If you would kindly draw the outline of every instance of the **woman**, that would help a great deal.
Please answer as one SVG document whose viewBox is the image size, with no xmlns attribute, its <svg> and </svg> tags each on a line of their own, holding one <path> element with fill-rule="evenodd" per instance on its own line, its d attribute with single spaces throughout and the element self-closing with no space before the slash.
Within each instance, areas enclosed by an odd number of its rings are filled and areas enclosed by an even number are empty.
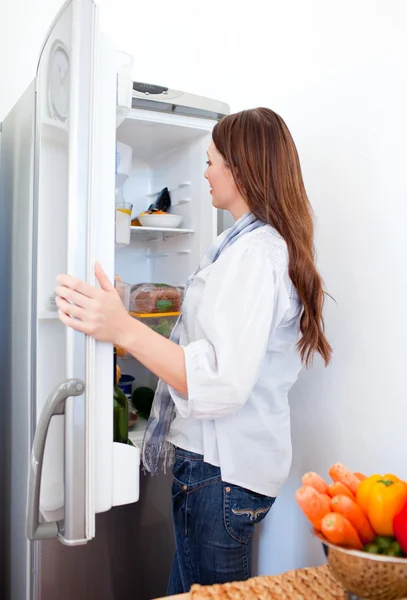
<svg viewBox="0 0 407 600">
<path fill-rule="evenodd" d="M 155 473 L 161 460 L 170 462 L 175 448 L 173 495 L 173 511 L 176 551 L 168 589 L 169 595 L 188 591 L 192 583 L 208 584 L 247 579 L 251 576 L 252 539 L 255 526 L 266 516 L 288 475 L 291 461 L 290 416 L 287 393 L 297 378 L 302 362 L 309 366 L 315 353 L 319 353 L 326 364 L 330 361 L 331 349 L 325 337 L 323 319 L 324 289 L 314 261 L 312 212 L 304 187 L 296 148 L 284 121 L 270 109 L 258 108 L 224 117 L 214 128 L 205 176 L 209 183 L 214 206 L 229 211 L 237 223 L 221 235 L 203 259 L 198 270 L 188 281 L 181 318 L 169 341 L 127 315 L 113 286 L 97 264 L 96 273 L 101 290 L 65 275 L 60 277 L 57 291 L 60 320 L 67 325 L 101 340 L 123 347 L 160 378 L 144 442 L 143 461 L 147 470 Z"/>
</svg>

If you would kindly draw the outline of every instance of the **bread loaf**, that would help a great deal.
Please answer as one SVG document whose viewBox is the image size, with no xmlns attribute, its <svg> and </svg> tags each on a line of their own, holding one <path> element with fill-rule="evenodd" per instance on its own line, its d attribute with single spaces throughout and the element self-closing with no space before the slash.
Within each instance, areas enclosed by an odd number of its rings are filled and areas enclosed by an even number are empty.
<svg viewBox="0 0 407 600">
<path fill-rule="evenodd" d="M 130 297 L 130 311 L 143 314 L 148 314 L 174 312 L 180 312 L 181 304 L 181 289 L 164 284 L 150 284 L 139 284 L 132 287 Z"/>
</svg>

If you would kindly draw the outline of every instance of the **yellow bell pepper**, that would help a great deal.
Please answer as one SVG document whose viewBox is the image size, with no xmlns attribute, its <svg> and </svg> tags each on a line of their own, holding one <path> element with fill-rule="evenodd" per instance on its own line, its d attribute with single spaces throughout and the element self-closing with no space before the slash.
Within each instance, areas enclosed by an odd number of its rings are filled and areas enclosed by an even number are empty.
<svg viewBox="0 0 407 600">
<path fill-rule="evenodd" d="M 360 483 L 358 488 L 356 497 L 358 505 L 362 508 L 368 517 L 371 524 L 377 535 L 393 536 L 393 518 L 401 509 L 407 496 L 407 489 L 405 483 L 401 481 L 394 474 L 387 474 L 383 476 L 375 474 Z"/>
<path fill-rule="evenodd" d="M 382 476 L 378 474 L 375 474 L 362 481 L 359 485 L 357 489 L 356 497 L 357 503 L 367 515 L 368 511 L 368 506 L 371 492 L 372 488 L 378 481 L 382 479 Z"/>
</svg>

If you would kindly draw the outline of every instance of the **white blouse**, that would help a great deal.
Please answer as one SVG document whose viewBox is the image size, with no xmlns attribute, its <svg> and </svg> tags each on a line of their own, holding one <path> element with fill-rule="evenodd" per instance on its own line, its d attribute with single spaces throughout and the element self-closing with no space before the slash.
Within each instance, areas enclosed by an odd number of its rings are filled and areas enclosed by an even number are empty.
<svg viewBox="0 0 407 600">
<path fill-rule="evenodd" d="M 290 430 L 290 412 L 287 395 L 299 374 L 301 363 L 296 347 L 299 336 L 299 324 L 302 308 L 288 274 L 288 253 L 285 241 L 272 227 L 265 225 L 243 236 L 223 252 L 217 261 L 198 273 L 188 290 L 184 301 L 180 343 L 185 353 L 188 393 L 187 397 L 170 388 L 170 392 L 176 407 L 176 416 L 171 426 L 168 440 L 176 446 L 203 455 L 205 461 L 220 468 L 223 481 L 238 485 L 268 496 L 275 497 L 288 476 L 292 454 Z"/>
</svg>

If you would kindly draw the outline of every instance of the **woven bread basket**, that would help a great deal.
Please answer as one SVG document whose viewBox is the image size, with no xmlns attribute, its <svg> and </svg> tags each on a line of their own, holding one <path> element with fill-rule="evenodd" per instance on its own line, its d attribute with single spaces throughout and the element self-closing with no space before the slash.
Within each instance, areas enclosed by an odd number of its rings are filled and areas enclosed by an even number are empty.
<svg viewBox="0 0 407 600">
<path fill-rule="evenodd" d="M 346 600 L 348 597 L 344 589 L 332 576 L 327 566 L 291 571 L 279 576 L 265 576 L 252 578 L 246 581 L 207 586 L 193 585 L 190 592 L 190 600 L 207 600 L 211 599 L 228 600 Z"/>
</svg>

